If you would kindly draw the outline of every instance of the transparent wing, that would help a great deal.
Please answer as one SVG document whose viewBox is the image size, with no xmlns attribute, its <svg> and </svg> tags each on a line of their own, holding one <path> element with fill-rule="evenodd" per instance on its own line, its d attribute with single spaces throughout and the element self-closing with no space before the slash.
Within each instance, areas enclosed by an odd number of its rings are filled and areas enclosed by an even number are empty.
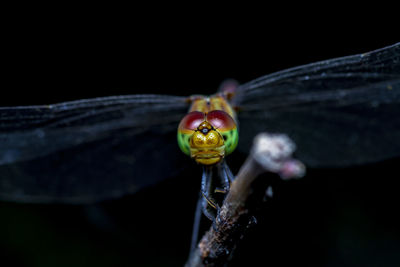
<svg viewBox="0 0 400 267">
<path fill-rule="evenodd" d="M 239 87 L 234 102 L 240 109 L 239 117 L 240 125 L 240 148 L 247 151 L 250 146 L 251 140 L 256 133 L 261 131 L 280 132 L 287 133 L 297 144 L 297 156 L 311 167 L 335 167 L 372 162 L 400 155 L 400 43 L 368 53 L 324 61 L 293 68 L 262 77 Z"/>
<path fill-rule="evenodd" d="M 153 95 L 133 95 L 129 96 L 117 96 L 76 101 L 46 106 L 6 107 L 0 109 L 0 198 L 6 200 L 29 202 L 58 202 L 75 203 L 92 202 L 127 194 L 163 179 L 171 175 L 182 166 L 182 154 L 176 144 L 176 131 L 178 123 L 187 111 L 189 104 L 184 97 Z"/>
</svg>

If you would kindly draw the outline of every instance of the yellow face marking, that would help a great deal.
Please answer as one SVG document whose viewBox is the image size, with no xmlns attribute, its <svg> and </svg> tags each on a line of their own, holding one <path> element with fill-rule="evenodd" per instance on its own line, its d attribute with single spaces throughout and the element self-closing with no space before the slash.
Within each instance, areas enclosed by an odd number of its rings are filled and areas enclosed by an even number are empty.
<svg viewBox="0 0 400 267">
<path fill-rule="evenodd" d="M 225 154 L 225 150 L 224 141 L 223 137 L 215 130 L 209 122 L 203 121 L 199 126 L 190 139 L 190 147 L 191 157 L 195 159 L 199 163 L 206 165 L 209 165 L 217 163 L 221 161 Z"/>
</svg>

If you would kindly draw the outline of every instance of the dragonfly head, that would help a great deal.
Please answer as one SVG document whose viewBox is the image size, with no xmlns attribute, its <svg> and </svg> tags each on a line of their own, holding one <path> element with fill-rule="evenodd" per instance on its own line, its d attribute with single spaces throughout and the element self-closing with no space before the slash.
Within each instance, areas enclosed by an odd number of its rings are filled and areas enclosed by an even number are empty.
<svg viewBox="0 0 400 267">
<path fill-rule="evenodd" d="M 238 134 L 236 124 L 233 119 L 226 112 L 217 110 L 206 114 L 201 112 L 195 111 L 189 113 L 183 118 L 178 128 L 178 142 L 179 146 L 184 153 L 194 158 L 196 162 L 205 165 L 211 165 L 220 162 L 226 155 L 231 153 L 236 148 L 238 141 Z"/>
<path fill-rule="evenodd" d="M 189 140 L 191 156 L 197 162 L 205 165 L 209 165 L 217 163 L 221 161 L 225 155 L 225 149 L 224 140 L 220 133 L 207 121 L 203 121 L 197 128 Z"/>
</svg>

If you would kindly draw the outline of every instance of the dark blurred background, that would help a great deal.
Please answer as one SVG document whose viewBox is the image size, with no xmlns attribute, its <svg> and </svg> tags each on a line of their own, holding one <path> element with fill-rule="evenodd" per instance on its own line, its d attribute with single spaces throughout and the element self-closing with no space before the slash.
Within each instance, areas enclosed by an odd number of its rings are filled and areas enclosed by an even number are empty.
<svg viewBox="0 0 400 267">
<path fill-rule="evenodd" d="M 324 59 L 365 52 L 392 44 L 400 39 L 361 24 L 329 28 L 316 22 L 283 24 L 279 21 L 256 20 L 253 25 L 243 24 L 239 16 L 233 14 L 223 25 L 206 25 L 207 17 L 199 18 L 198 23 L 188 25 L 185 19 L 172 24 L 169 18 L 161 17 L 154 27 L 148 21 L 125 18 L 81 22 L 72 17 L 44 19 L 38 17 L 9 30 L 5 53 L 5 76 L 0 104 L 4 106 L 53 103 L 100 96 L 143 93 L 154 93 L 184 95 L 214 93 L 225 78 L 233 78 L 242 83 L 275 71 Z M 298 181 L 281 182 L 275 177 L 266 178 L 275 188 L 274 198 L 266 203 L 259 213 L 258 224 L 251 229 L 236 252 L 237 260 L 233 266 L 265 266 L 301 265 L 306 266 L 400 266 L 400 234 L 398 214 L 398 158 L 387 162 L 336 170 L 309 170 L 306 177 Z M 47 205 L 0 203 L 0 254 L 2 261 L 14 266 L 183 266 L 189 251 L 192 223 L 200 182 L 200 170 L 189 160 L 183 163 L 189 166 L 182 174 L 152 187 L 144 189 L 134 195 L 89 206 Z M 238 154 L 231 157 L 230 164 L 236 172 L 245 156 Z"/>
</svg>

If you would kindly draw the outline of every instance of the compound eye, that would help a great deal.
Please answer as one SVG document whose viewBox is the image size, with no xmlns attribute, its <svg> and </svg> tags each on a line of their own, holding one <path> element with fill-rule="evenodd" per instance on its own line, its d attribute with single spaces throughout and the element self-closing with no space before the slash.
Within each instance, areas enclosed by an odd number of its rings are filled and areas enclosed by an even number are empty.
<svg viewBox="0 0 400 267">
<path fill-rule="evenodd" d="M 178 127 L 178 130 L 182 133 L 191 133 L 196 130 L 201 123 L 205 120 L 205 114 L 201 112 L 197 111 L 193 111 L 193 112 L 188 113 L 181 121 Z"/>
<path fill-rule="evenodd" d="M 208 113 L 206 118 L 207 120 L 212 126 L 220 131 L 228 131 L 236 128 L 236 124 L 233 118 L 227 113 L 223 111 L 219 110 L 215 110 Z"/>
</svg>

